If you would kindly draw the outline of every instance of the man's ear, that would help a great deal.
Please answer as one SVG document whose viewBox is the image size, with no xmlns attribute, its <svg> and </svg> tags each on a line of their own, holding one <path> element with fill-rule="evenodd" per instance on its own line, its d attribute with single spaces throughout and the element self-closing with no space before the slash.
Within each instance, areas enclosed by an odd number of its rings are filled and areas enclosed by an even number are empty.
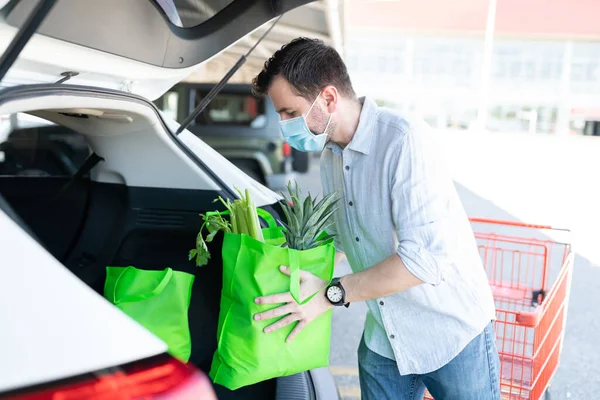
<svg viewBox="0 0 600 400">
<path fill-rule="evenodd" d="M 327 112 L 331 113 L 335 112 L 338 104 L 339 99 L 339 95 L 337 90 L 334 86 L 330 85 L 325 87 L 322 91 L 321 96 L 323 96 L 326 102 Z"/>
</svg>

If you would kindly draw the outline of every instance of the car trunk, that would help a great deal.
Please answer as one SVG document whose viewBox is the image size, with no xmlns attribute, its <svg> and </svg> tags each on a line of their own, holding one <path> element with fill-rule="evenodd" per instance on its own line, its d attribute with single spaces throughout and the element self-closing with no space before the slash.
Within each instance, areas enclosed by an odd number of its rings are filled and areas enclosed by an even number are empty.
<svg viewBox="0 0 600 400">
<path fill-rule="evenodd" d="M 71 173 L 58 176 L 40 173 L 46 166 L 36 165 L 34 177 L 30 173 L 0 177 L 0 192 L 40 243 L 76 276 L 99 294 L 103 292 L 106 266 L 133 266 L 144 269 L 162 269 L 169 267 L 196 275 L 189 312 L 192 352 L 190 362 L 208 372 L 217 345 L 216 334 L 219 311 L 221 280 L 220 237 L 211 244 L 212 259 L 208 266 L 198 269 L 186 257 L 193 246 L 200 224 L 199 213 L 216 209 L 212 201 L 216 196 L 235 197 L 233 187 L 250 190 L 257 204 L 266 208 L 278 200 L 276 195 L 253 182 L 188 131 L 175 135 L 178 125 L 165 120 L 146 98 L 155 99 L 201 64 L 263 24 L 290 9 L 309 2 L 305 0 L 122 1 L 118 0 L 93 1 L 62 0 L 53 6 L 53 0 L 9 0 L 0 11 L 0 44 L 7 48 L 0 63 L 0 77 L 4 86 L 17 86 L 0 92 L 0 116 L 24 112 L 52 121 L 84 136 L 99 162 L 85 178 Z M 309 373 L 266 381 L 233 392 L 221 387 L 215 388 L 220 399 L 309 399 L 315 396 Z M 91 348 L 104 339 L 93 332 L 88 337 Z M 68 359 L 69 344 L 51 342 L 47 346 L 59 346 Z M 2 162 L 17 154 L 9 149 Z"/>
<path fill-rule="evenodd" d="M 82 134 L 93 150 L 104 158 L 86 177 L 74 179 L 71 174 L 39 173 L 51 171 L 49 164 L 37 163 L 37 175 L 0 175 L 0 193 L 27 226 L 32 234 L 49 252 L 75 275 L 98 293 L 102 295 L 107 266 L 134 266 L 141 269 L 160 270 L 168 267 L 196 275 L 189 311 L 192 352 L 190 362 L 208 373 L 217 344 L 217 325 L 219 316 L 222 275 L 220 249 L 223 236 L 218 236 L 210 245 L 211 259 L 208 265 L 198 268 L 188 260 L 188 251 L 194 246 L 200 223 L 199 213 L 219 209 L 212 201 L 218 196 L 229 196 L 228 190 L 220 188 L 196 165 L 183 163 L 170 170 L 171 153 L 176 152 L 179 158 L 188 157 L 179 146 L 170 147 L 156 137 L 166 137 L 173 141 L 179 140 L 152 121 L 152 115 L 159 119 L 157 110 L 147 101 L 142 111 L 135 102 L 114 93 L 89 93 L 86 89 L 41 87 L 17 89 L 0 96 L 0 115 L 7 112 L 26 111 L 57 123 L 50 128 L 54 135 L 63 128 L 66 134 Z M 222 387 L 215 387 L 220 399 L 262 399 L 289 398 L 290 393 L 300 399 L 308 399 L 314 396 L 309 373 L 281 380 L 273 379 L 232 392 Z M 21 150 L 31 150 L 32 158 L 36 158 L 39 140 L 20 142 Z M 144 176 L 152 176 L 157 184 L 144 184 Z M 100 109 L 112 117 L 104 119 L 95 116 Z M 221 159 L 221 168 L 234 168 Z M 9 151 L 4 156 L 4 163 L 12 159 Z M 267 204 L 262 207 L 275 213 L 275 209 Z M 257 198 L 262 196 L 250 186 Z M 129 109 L 114 109 L 118 105 Z M 55 95 L 41 95 L 46 91 Z M 120 120 L 115 121 L 115 115 L 120 115 Z M 206 159 L 211 154 L 207 148 Z M 90 347 L 95 344 L 90 337 Z M 190 134 L 193 140 L 200 141 Z"/>
</svg>

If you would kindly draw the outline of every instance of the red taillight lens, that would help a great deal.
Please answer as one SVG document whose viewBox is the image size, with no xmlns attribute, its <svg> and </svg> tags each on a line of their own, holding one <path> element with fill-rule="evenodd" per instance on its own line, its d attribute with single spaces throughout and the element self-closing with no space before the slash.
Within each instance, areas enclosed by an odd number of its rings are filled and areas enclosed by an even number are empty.
<svg viewBox="0 0 600 400">
<path fill-rule="evenodd" d="M 292 152 L 291 146 L 286 142 L 284 142 L 283 147 L 283 154 L 286 158 L 287 157 L 291 156 Z"/>
<path fill-rule="evenodd" d="M 7 398 L 19 400 L 97 400 L 180 399 L 185 400 L 189 399 L 216 400 L 216 396 L 208 379 L 203 373 L 170 357 L 161 357 L 162 360 L 151 359 L 118 368 L 87 375 L 77 379 L 21 394 L 16 394 Z"/>
</svg>

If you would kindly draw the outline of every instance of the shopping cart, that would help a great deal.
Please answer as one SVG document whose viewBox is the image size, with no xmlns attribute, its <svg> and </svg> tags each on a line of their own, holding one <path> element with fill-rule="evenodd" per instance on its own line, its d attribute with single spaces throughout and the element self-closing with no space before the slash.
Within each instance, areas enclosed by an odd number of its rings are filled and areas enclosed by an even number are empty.
<svg viewBox="0 0 600 400">
<path fill-rule="evenodd" d="M 497 310 L 495 325 L 500 362 L 501 391 L 503 400 L 524 399 L 537 400 L 549 395 L 548 388 L 557 369 L 562 349 L 574 258 L 569 241 L 555 238 L 563 234 L 568 234 L 568 230 L 558 229 L 546 226 L 478 218 L 471 218 L 480 253 L 494 297 Z M 543 235 L 543 231 L 552 231 L 554 240 Z M 427 393 L 424 399 L 432 399 Z"/>
</svg>

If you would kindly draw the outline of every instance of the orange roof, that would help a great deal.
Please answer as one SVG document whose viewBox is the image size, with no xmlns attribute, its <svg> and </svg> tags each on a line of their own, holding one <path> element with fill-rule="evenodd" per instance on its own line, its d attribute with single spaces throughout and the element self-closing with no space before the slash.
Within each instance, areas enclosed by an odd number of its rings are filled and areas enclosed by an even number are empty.
<svg viewBox="0 0 600 400">
<path fill-rule="evenodd" d="M 346 2 L 348 15 L 347 26 L 351 29 L 355 27 L 366 28 L 374 28 L 407 32 L 484 32 L 486 23 L 488 0 L 426 0 L 368 1 L 353 0 Z M 498 35 L 525 36 L 541 36 L 579 38 L 589 37 L 600 38 L 600 25 L 597 20 L 600 13 L 600 0 L 497 0 L 496 24 L 495 28 Z"/>
</svg>

